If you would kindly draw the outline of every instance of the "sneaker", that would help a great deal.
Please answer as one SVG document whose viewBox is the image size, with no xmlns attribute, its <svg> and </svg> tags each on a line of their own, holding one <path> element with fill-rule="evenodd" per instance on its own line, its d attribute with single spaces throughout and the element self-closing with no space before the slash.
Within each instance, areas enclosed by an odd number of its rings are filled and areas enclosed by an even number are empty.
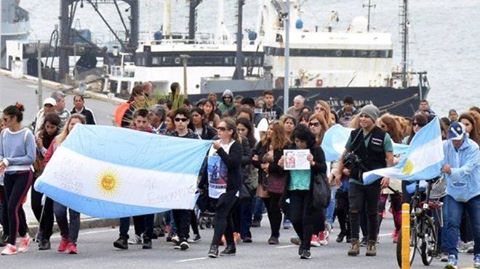
<svg viewBox="0 0 480 269">
<path fill-rule="evenodd" d="M 17 254 L 17 250 L 16 246 L 9 244 L 7 244 L 1 253 L 1 255 L 13 255 Z"/>
<path fill-rule="evenodd" d="M 144 236 L 143 239 L 142 249 L 152 249 L 152 239 L 151 239 L 148 237 Z"/>
<path fill-rule="evenodd" d="M 346 236 L 346 235 L 342 230 L 338 235 L 336 239 L 336 242 L 339 243 L 343 242 L 343 241 Z"/>
<path fill-rule="evenodd" d="M 41 250 L 47 250 L 51 249 L 51 244 L 49 240 L 47 239 L 41 239 L 38 245 L 38 249 Z"/>
<path fill-rule="evenodd" d="M 448 262 L 448 253 L 444 253 L 444 252 L 440 254 L 440 261 L 443 262 Z"/>
<path fill-rule="evenodd" d="M 480 254 L 476 254 L 474 257 L 474 262 L 473 267 L 476 269 L 480 269 Z"/>
<path fill-rule="evenodd" d="M 301 239 L 300 241 L 299 237 L 291 237 L 290 240 L 291 243 L 295 245 L 300 245 L 301 243 Z"/>
<path fill-rule="evenodd" d="M 457 262 L 458 264 L 458 260 L 456 256 L 454 255 L 449 255 L 448 257 L 448 261 L 446 266 L 443 268 L 448 269 L 458 269 Z"/>
<path fill-rule="evenodd" d="M 192 243 L 196 243 L 200 241 L 201 241 L 201 236 L 199 234 L 195 234 L 193 238 L 192 239 L 188 239 L 187 242 Z"/>
<path fill-rule="evenodd" d="M 208 257 L 213 258 L 217 258 L 219 253 L 218 252 L 218 245 L 212 245 L 211 244 L 210 249 L 208 253 Z"/>
<path fill-rule="evenodd" d="M 372 240 L 369 240 L 367 244 L 366 256 L 376 256 L 376 251 L 377 253 L 376 246 L 376 241 Z"/>
<path fill-rule="evenodd" d="M 27 233 L 26 236 L 18 239 L 20 239 L 18 250 L 18 252 L 23 253 L 27 252 L 29 248 L 30 242 L 31 244 L 31 239 L 29 235 Z"/>
<path fill-rule="evenodd" d="M 364 247 L 367 246 L 367 240 L 368 242 L 367 237 L 363 237 L 360 243 L 360 246 Z"/>
<path fill-rule="evenodd" d="M 261 220 L 253 220 L 251 226 L 251 227 L 256 228 L 261 227 Z"/>
<path fill-rule="evenodd" d="M 133 245 L 141 245 L 142 243 L 142 239 L 140 235 L 135 234 L 134 238 L 133 238 L 129 240 L 128 239 L 128 244 Z"/>
<path fill-rule="evenodd" d="M 78 252 L 77 245 L 74 243 L 73 242 L 69 242 L 66 248 L 66 253 L 69 254 L 78 254 Z"/>
<path fill-rule="evenodd" d="M 232 256 L 236 254 L 236 249 L 235 245 L 227 245 L 227 247 L 219 254 L 222 256 Z"/>
<path fill-rule="evenodd" d="M 278 245 L 279 243 L 279 239 L 276 237 L 272 236 L 268 239 L 267 243 L 268 241 L 268 244 L 273 245 Z"/>
<path fill-rule="evenodd" d="M 180 242 L 180 240 L 178 236 L 176 235 L 175 235 L 171 237 L 171 242 L 176 243 L 174 244 L 179 244 Z"/>
<path fill-rule="evenodd" d="M 292 224 L 290 220 L 285 218 L 283 222 L 283 229 L 290 229 L 292 228 Z"/>
<path fill-rule="evenodd" d="M 398 241 L 399 235 L 399 231 L 395 229 L 392 234 L 393 243 L 396 244 Z"/>
<path fill-rule="evenodd" d="M 301 255 L 300 254 L 300 259 L 311 259 L 311 254 L 310 250 L 303 249 Z"/>
<path fill-rule="evenodd" d="M 348 251 L 348 256 L 355 256 L 359 255 L 360 251 L 360 243 L 358 239 L 352 239 L 351 246 L 351 247 Z"/>
<path fill-rule="evenodd" d="M 67 238 L 63 238 L 62 236 L 62 238 L 59 245 L 57 249 L 58 252 L 62 253 L 66 251 L 68 243 L 69 243 L 69 240 Z"/>
<path fill-rule="evenodd" d="M 121 249 L 125 250 L 128 249 L 128 238 L 123 236 L 120 236 L 113 244 L 115 248 Z"/>
<path fill-rule="evenodd" d="M 320 245 L 324 246 L 328 245 L 329 233 L 326 229 L 325 231 L 321 232 L 320 232 L 318 237 Z"/>
<path fill-rule="evenodd" d="M 321 246 L 320 241 L 317 235 L 312 235 L 310 245 L 313 247 L 319 247 Z"/>
<path fill-rule="evenodd" d="M 189 245 L 187 241 L 182 241 L 179 246 L 180 246 L 180 249 L 183 250 L 187 250 L 189 247 Z"/>
</svg>

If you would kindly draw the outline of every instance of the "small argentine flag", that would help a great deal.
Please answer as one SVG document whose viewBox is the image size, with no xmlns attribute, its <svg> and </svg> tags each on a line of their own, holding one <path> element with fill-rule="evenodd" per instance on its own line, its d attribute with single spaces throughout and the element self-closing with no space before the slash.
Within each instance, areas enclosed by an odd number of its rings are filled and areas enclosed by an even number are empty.
<svg viewBox="0 0 480 269">
<path fill-rule="evenodd" d="M 351 132 L 354 129 L 342 127 L 344 126 L 337 124 L 327 130 L 322 141 L 322 145 L 321 146 L 325 154 L 325 158 L 327 162 L 335 161 L 339 160 L 341 156 L 345 149 L 345 146 L 347 142 Z M 399 154 L 403 154 L 407 152 L 408 145 L 393 143 L 393 149 L 395 155 Z"/>
<path fill-rule="evenodd" d="M 434 178 L 440 175 L 442 163 L 444 156 L 440 124 L 438 117 L 435 117 L 432 121 L 422 128 L 419 132 L 415 134 L 405 155 L 402 156 L 398 164 L 392 167 L 374 170 L 363 174 L 364 184 L 369 184 L 377 180 L 382 177 L 386 177 L 409 181 L 422 180 L 426 180 Z"/>
<path fill-rule="evenodd" d="M 211 145 L 211 141 L 161 136 L 128 129 L 108 126 L 84 125 L 77 125 L 67 138 L 55 152 L 42 175 L 35 183 L 35 189 L 62 204 L 86 215 L 101 218 L 115 218 L 147 214 L 165 211 L 171 209 L 192 209 L 196 199 L 197 179 L 201 166 L 207 151 Z"/>
</svg>

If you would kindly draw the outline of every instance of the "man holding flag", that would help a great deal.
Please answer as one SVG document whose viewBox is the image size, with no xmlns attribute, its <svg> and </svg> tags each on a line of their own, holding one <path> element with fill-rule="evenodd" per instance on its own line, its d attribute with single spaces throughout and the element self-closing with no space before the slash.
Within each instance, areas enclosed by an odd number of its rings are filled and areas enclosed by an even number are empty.
<svg viewBox="0 0 480 269">
<path fill-rule="evenodd" d="M 352 245 L 348 252 L 348 256 L 357 256 L 360 252 L 359 232 L 360 220 L 360 213 L 365 209 L 368 217 L 368 231 L 367 256 L 375 256 L 376 254 L 378 204 L 381 188 L 386 188 L 389 184 L 389 178 L 385 177 L 368 185 L 364 184 L 363 179 L 363 173 L 369 171 L 393 165 L 393 151 L 392 140 L 388 134 L 374 124 L 381 113 L 376 106 L 371 104 L 363 107 L 359 113 L 359 117 L 360 128 L 352 131 L 346 145 L 346 149 L 340 160 L 338 169 L 334 173 L 337 186 L 341 185 L 342 171 L 347 168 L 350 180 L 349 194 L 350 210 L 351 233 Z"/>
<path fill-rule="evenodd" d="M 447 187 L 447 195 L 445 198 L 445 208 L 447 217 L 446 221 L 447 235 L 444 241 L 444 247 L 449 255 L 446 269 L 457 269 L 458 253 L 457 246 L 459 235 L 459 229 L 462 216 L 464 209 L 468 212 L 472 226 L 472 230 L 474 235 L 474 268 L 480 268 L 480 155 L 479 146 L 465 134 L 465 127 L 462 123 L 454 122 L 450 127 L 448 133 L 448 141 L 445 142 L 443 148 L 445 157 L 441 171 L 446 175 Z"/>
</svg>

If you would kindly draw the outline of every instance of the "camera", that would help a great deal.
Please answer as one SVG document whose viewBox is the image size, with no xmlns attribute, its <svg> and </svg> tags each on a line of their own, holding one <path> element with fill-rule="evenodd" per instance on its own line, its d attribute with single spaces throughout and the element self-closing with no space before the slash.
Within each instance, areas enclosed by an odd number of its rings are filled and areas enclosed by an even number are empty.
<svg viewBox="0 0 480 269">
<path fill-rule="evenodd" d="M 361 159 L 353 152 L 347 152 L 344 157 L 343 159 L 343 163 L 344 165 L 347 169 L 351 169 L 357 166 L 361 163 Z"/>
</svg>

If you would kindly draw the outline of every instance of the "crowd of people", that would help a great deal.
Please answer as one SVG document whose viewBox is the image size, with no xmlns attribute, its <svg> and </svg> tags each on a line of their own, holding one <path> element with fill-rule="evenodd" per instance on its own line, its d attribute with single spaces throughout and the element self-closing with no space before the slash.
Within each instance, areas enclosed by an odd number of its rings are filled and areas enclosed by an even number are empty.
<svg viewBox="0 0 480 269">
<path fill-rule="evenodd" d="M 373 104 L 356 108 L 353 98 L 345 97 L 340 111 L 333 111 L 327 101 L 317 100 L 313 108 L 308 107 L 303 96 L 296 96 L 285 114 L 275 102 L 275 95 L 270 90 L 255 98 L 236 96 L 229 90 L 225 90 L 218 101 L 215 93 L 193 104 L 185 100 L 177 108 L 171 99 L 154 101 L 149 83 L 134 88 L 118 122 L 119 126 L 153 134 L 174 136 L 183 138 L 213 140 L 199 175 L 198 188 L 200 195 L 195 210 L 173 210 L 157 214 L 133 216 L 135 238 L 129 238 L 130 218 L 120 218 L 119 237 L 113 244 L 117 249 L 128 249 L 129 244 L 141 244 L 143 249 L 152 249 L 152 239 L 166 235 L 167 241 L 173 242 L 175 248 L 184 251 L 201 238 L 199 228 L 205 220 L 205 216 L 213 216 L 214 234 L 207 254 L 214 259 L 220 255 L 235 255 L 238 242 L 251 243 L 254 239 L 250 230 L 260 225 L 263 211 L 267 213 L 271 233 L 267 244 L 278 245 L 281 228 L 293 228 L 298 236 L 290 238 L 291 243 L 298 245 L 298 255 L 303 259 L 311 258 L 310 248 L 328 244 L 334 223 L 337 218 L 339 231 L 335 241 L 349 243 L 348 256 L 360 255 L 362 245 L 366 247 L 366 256 L 377 255 L 378 234 L 389 204 L 393 219 L 392 242 L 397 243 L 400 234 L 401 204 L 410 200 L 409 183 L 390 178 L 382 178 L 369 185 L 363 184 L 362 173 L 376 169 L 388 167 L 398 162 L 399 156 L 393 155 L 393 143 L 409 144 L 417 132 L 436 117 L 426 100 L 421 100 L 418 111 L 410 118 L 383 113 Z M 74 107 L 70 112 L 65 107 L 65 97 L 60 91 L 45 100 L 30 129 L 22 128 L 23 106 L 18 104 L 7 107 L 3 111 L 0 145 L 0 171 L 3 175 L 0 196 L 3 236 L 0 244 L 6 245 L 1 254 L 7 255 L 27 251 L 31 242 L 22 205 L 30 188 L 33 213 L 39 222 L 39 232 L 36 238 L 39 250 L 48 250 L 55 218 L 63 236 L 57 251 L 76 254 L 80 220 L 79 213 L 45 197 L 33 189 L 32 184 L 39 176 L 58 146 L 64 141 L 76 124 L 96 124 L 93 112 L 85 107 L 83 96 L 77 95 L 73 97 Z M 460 115 L 454 110 L 440 120 L 445 156 L 440 178 L 435 185 L 436 199 L 443 201 L 444 226 L 438 224 L 440 243 L 438 256 L 447 263 L 446 268 L 457 268 L 459 251 L 474 254 L 474 268 L 480 268 L 480 154 L 480 108 L 473 107 Z M 327 162 L 321 146 L 325 132 L 335 124 L 353 128 L 340 161 Z M 306 161 L 309 169 L 290 170 L 285 165 L 284 150 L 307 150 Z M 327 180 L 329 202 L 325 205 L 318 189 L 320 180 Z M 176 84 L 171 86 L 174 99 L 180 85 Z M 226 245 L 220 253 L 219 245 Z"/>
</svg>

